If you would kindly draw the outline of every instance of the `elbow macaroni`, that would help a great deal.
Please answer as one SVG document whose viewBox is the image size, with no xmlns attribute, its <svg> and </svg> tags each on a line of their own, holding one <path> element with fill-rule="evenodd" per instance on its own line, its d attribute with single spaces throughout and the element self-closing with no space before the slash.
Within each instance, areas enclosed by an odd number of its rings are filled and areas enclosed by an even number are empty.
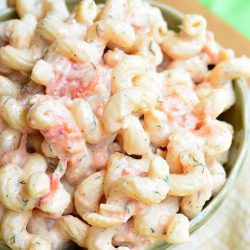
<svg viewBox="0 0 250 250">
<path fill-rule="evenodd" d="M 75 11 L 76 20 L 80 23 L 88 25 L 92 25 L 97 15 L 97 7 L 94 1 L 92 0 L 84 0 L 86 1 L 81 1 L 78 5 Z"/>
<path fill-rule="evenodd" d="M 3 128 L 0 133 L 0 157 L 2 158 L 7 152 L 12 151 L 18 148 L 21 138 L 21 133 L 18 131 L 11 128 Z"/>
<path fill-rule="evenodd" d="M 243 77 L 244 77 L 248 78 L 249 76 L 250 60 L 249 59 L 245 57 L 240 57 L 242 58 L 235 58 L 224 61 L 219 63 L 212 72 L 210 76 L 209 75 L 209 80 L 214 87 L 218 87 L 236 78 Z"/>
<path fill-rule="evenodd" d="M 81 40 L 76 38 L 64 38 L 56 41 L 55 46 L 56 51 L 64 56 L 69 58 L 74 61 L 83 63 L 90 62 L 95 63 L 99 62 L 102 56 L 104 50 L 108 42 L 112 42 L 120 46 L 124 47 L 128 47 L 132 46 L 135 40 L 135 33 L 132 27 L 129 25 L 119 21 L 103 20 L 95 23 L 90 27 L 87 33 L 87 42 Z"/>
<path fill-rule="evenodd" d="M 65 231 L 69 238 L 75 242 L 81 247 L 86 247 L 86 242 L 89 230 L 89 226 L 77 218 L 70 215 L 66 216 L 63 216 L 60 220 L 60 224 Z"/>
<path fill-rule="evenodd" d="M 200 52 L 205 45 L 206 39 L 206 20 L 202 16 L 194 15 L 186 15 L 183 20 L 181 28 L 181 33 L 177 34 L 171 31 L 167 33 L 162 44 L 162 48 L 171 58 L 176 59 L 186 59 L 196 55 Z"/>
<path fill-rule="evenodd" d="M 24 16 L 21 20 L 12 20 L 7 22 L 3 24 L 2 25 L 0 34 L 3 41 L 8 42 L 12 46 L 16 48 L 23 49 L 29 48 L 31 45 L 34 34 L 34 32 L 36 28 L 37 23 L 35 17 L 29 14 Z"/>
<path fill-rule="evenodd" d="M 48 176 L 45 174 L 47 167 L 45 160 L 41 155 L 37 154 L 33 154 L 28 156 L 22 167 L 14 164 L 9 164 L 2 167 L 0 173 L 1 179 L 0 183 L 1 187 L 0 198 L 5 207 L 17 211 L 24 211 L 32 209 L 36 206 L 37 201 L 36 199 L 41 197 L 45 195 L 49 191 L 50 187 L 50 182 Z M 36 182 L 38 178 L 42 178 L 42 182 Z M 11 179 L 10 176 L 14 176 Z"/>
<path fill-rule="evenodd" d="M 131 176 L 127 176 L 119 178 L 116 184 L 119 190 L 129 197 L 143 202 L 146 204 L 158 203 L 163 200 L 166 196 L 168 192 L 168 181 L 169 169 L 167 163 L 161 157 L 157 156 L 151 159 L 148 171 L 148 177 Z M 139 188 L 142 186 L 145 188 L 143 189 Z"/>
<path fill-rule="evenodd" d="M 26 228 L 29 221 L 32 215 L 31 211 L 21 212 L 7 211 L 2 221 L 1 226 L 1 230 L 3 237 L 4 240 L 9 247 L 14 250 L 18 250 L 19 249 L 24 250 L 28 249 L 37 250 L 50 250 L 52 249 L 52 245 L 51 243 L 36 235 L 35 235 L 28 233 Z"/>
<path fill-rule="evenodd" d="M 133 87 L 133 82 L 132 82 L 135 77 L 138 77 L 146 73 L 147 67 L 145 64 L 145 59 L 144 61 L 142 57 L 136 56 L 125 56 L 127 57 L 123 57 L 121 61 L 117 63 L 118 64 L 114 67 L 112 80 L 111 87 L 112 93 L 115 93 L 127 88 L 132 87 Z"/>
<path fill-rule="evenodd" d="M 49 42 L 54 42 L 57 38 L 61 37 L 62 38 L 67 36 L 70 31 L 72 37 L 81 38 L 85 36 L 86 27 L 82 25 L 78 24 L 74 22 L 73 24 L 69 22 L 70 23 L 66 23 L 57 19 L 53 17 L 47 17 L 38 23 L 36 31 L 42 38 Z"/>
<path fill-rule="evenodd" d="M 1 48 L 0 51 L 0 61 L 6 66 L 10 68 L 15 70 L 27 72 L 31 72 L 33 67 L 35 63 L 35 59 L 30 52 L 31 51 L 20 50 L 8 45 L 6 46 Z"/>
<path fill-rule="evenodd" d="M 20 86 L 17 84 L 16 84 L 7 78 L 3 76 L 0 76 L 0 96 L 11 96 L 15 98 L 17 98 L 20 92 L 21 86 Z"/>
<path fill-rule="evenodd" d="M 75 192 L 75 206 L 78 213 L 82 218 L 86 212 L 96 212 L 98 209 L 99 204 L 102 197 L 104 193 L 103 190 L 103 184 L 104 180 L 105 172 L 98 172 L 92 175 L 91 175 L 82 182 L 77 188 Z M 95 191 L 95 197 L 92 196 Z"/>
<path fill-rule="evenodd" d="M 21 132 L 23 133 L 32 131 L 28 124 L 27 119 L 27 111 L 23 105 L 14 98 L 11 96 L 3 96 L 1 97 L 0 98 L 0 114 L 4 120 L 11 128 Z"/>
<path fill-rule="evenodd" d="M 11 2 L 16 9 L 20 19 L 0 23 L 0 62 L 1 66 L 0 85 L 0 207 L 1 240 L 12 249 L 31 250 L 63 249 L 71 240 L 80 247 L 92 250 L 127 250 L 144 249 L 158 240 L 163 240 L 172 243 L 182 243 L 189 239 L 190 220 L 198 215 L 206 202 L 220 190 L 226 181 L 226 173 L 222 164 L 226 163 L 234 132 L 230 124 L 217 120 L 218 116 L 230 108 L 235 102 L 232 80 L 241 77 L 250 77 L 250 61 L 247 57 L 235 58 L 233 52 L 222 48 L 216 43 L 212 34 L 206 30 L 206 20 L 198 15 L 184 15 L 179 34 L 169 29 L 159 9 L 142 0 L 109 0 L 102 4 L 97 4 L 92 0 L 80 1 L 72 13 L 68 11 L 64 0 L 44 0 L 37 3 L 29 0 L 16 0 Z M 208 66 L 212 64 L 216 66 L 211 70 Z"/>
</svg>

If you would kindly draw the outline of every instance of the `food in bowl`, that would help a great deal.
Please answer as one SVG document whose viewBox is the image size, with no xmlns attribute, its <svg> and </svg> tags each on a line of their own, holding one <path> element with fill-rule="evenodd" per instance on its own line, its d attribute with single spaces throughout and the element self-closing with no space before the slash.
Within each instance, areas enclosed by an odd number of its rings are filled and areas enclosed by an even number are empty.
<svg viewBox="0 0 250 250">
<path fill-rule="evenodd" d="M 232 50 L 222 48 L 216 42 L 212 33 L 206 30 L 206 20 L 198 15 L 185 15 L 178 34 L 168 29 L 159 9 L 151 6 L 145 1 L 110 0 L 104 5 L 87 0 L 81 2 L 70 15 L 63 1 L 46 0 L 34 5 L 32 1 L 13 1 L 21 20 L 11 20 L 0 24 L 1 47 L 0 52 L 0 72 L 1 158 L 0 181 L 1 223 L 1 240 L 12 249 L 60 249 L 70 241 L 90 250 L 129 249 L 143 249 L 157 241 L 162 240 L 172 243 L 182 243 L 189 239 L 189 220 L 199 214 L 207 201 L 221 189 L 227 177 L 222 164 L 227 162 L 229 149 L 233 138 L 233 126 L 216 118 L 236 102 L 231 80 L 240 77 L 249 77 L 250 60 L 245 57 L 235 58 Z"/>
</svg>

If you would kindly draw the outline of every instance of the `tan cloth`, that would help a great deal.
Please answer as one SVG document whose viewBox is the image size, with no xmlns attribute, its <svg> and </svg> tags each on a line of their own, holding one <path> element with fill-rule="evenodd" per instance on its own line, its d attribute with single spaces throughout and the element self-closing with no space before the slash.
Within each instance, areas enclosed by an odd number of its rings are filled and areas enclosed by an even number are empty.
<svg viewBox="0 0 250 250">
<path fill-rule="evenodd" d="M 248 159 L 239 176 L 233 190 L 213 217 L 192 235 L 189 243 L 183 244 L 173 249 L 176 250 L 250 250 L 250 178 L 250 152 L 248 158 Z"/>
</svg>

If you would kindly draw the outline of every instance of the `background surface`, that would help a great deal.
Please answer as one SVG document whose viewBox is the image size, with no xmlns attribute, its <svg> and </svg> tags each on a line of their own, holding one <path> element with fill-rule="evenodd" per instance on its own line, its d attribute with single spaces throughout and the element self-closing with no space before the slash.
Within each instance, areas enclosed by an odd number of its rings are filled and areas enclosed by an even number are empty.
<svg viewBox="0 0 250 250">
<path fill-rule="evenodd" d="M 199 0 L 200 2 L 209 8 L 212 12 L 221 17 L 227 22 L 249 39 L 250 39 L 250 1 L 248 0 Z"/>
</svg>

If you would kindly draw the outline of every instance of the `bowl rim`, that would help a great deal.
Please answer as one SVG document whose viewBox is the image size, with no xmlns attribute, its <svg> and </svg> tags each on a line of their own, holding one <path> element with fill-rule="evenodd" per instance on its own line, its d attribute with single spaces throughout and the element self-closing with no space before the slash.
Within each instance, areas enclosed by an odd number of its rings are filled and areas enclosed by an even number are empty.
<svg viewBox="0 0 250 250">
<path fill-rule="evenodd" d="M 241 79 L 234 80 L 236 85 L 237 83 L 238 90 L 242 98 L 242 110 L 243 130 L 242 128 L 243 134 L 238 156 L 232 169 L 232 170 L 227 177 L 225 184 L 216 196 L 212 198 L 208 205 L 193 219 L 190 222 L 190 231 L 191 235 L 194 232 L 209 220 L 215 213 L 221 205 L 227 196 L 231 191 L 242 168 L 243 168 L 250 145 L 250 123 L 248 126 L 248 123 L 250 116 L 248 109 L 250 107 L 249 102 L 249 94 L 247 84 L 245 80 Z M 184 15 L 184 14 L 168 5 L 158 0 L 146 0 L 151 4 L 161 9 L 161 11 L 167 12 L 171 12 L 171 15 L 175 17 L 176 19 L 181 21 Z M 16 11 L 12 8 L 6 8 L 0 10 L 0 18 L 5 16 L 9 20 L 8 16 L 15 15 Z M 152 245 L 149 249 L 165 250 L 167 247 L 174 246 L 174 244 L 169 244 L 165 242 L 161 241 L 152 247 Z M 66 0 L 67 4 L 75 4 L 79 0 Z M 1 246 L 1 241 L 0 244 L 0 250 L 2 249 Z"/>
</svg>

